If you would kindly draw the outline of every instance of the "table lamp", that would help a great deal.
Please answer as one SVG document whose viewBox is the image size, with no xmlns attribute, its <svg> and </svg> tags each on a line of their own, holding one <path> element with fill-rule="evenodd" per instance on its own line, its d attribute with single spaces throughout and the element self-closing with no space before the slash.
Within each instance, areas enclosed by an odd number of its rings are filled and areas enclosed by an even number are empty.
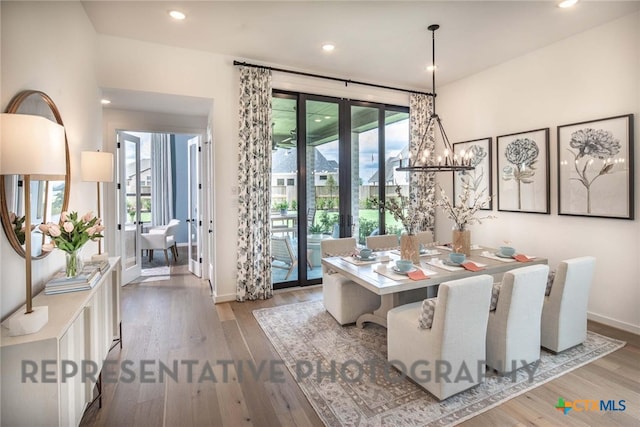
<svg viewBox="0 0 640 427">
<path fill-rule="evenodd" d="M 85 182 L 96 182 L 97 194 L 97 217 L 102 218 L 101 213 L 100 182 L 113 182 L 113 154 L 108 152 L 90 151 L 81 152 L 81 180 Z M 94 261 L 108 258 L 108 254 L 102 254 L 102 239 L 98 239 L 98 254 L 91 257 Z"/>
<path fill-rule="evenodd" d="M 25 255 L 26 311 L 19 311 L 8 319 L 9 332 L 11 336 L 24 335 L 34 333 L 41 329 L 48 321 L 48 306 L 32 307 L 32 256 L 31 209 L 30 184 L 32 174 L 41 177 L 66 175 L 65 132 L 62 126 L 43 117 L 31 115 L 1 113 L 0 118 L 0 175 L 23 175 L 24 179 L 25 224 Z"/>
</svg>

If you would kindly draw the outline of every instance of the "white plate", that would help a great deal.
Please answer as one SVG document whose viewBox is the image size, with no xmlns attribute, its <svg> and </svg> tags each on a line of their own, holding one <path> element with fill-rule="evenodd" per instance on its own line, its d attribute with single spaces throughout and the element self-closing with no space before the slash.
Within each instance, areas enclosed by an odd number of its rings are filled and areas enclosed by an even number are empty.
<svg viewBox="0 0 640 427">
<path fill-rule="evenodd" d="M 408 275 L 408 274 L 417 270 L 417 268 L 413 267 L 412 269 L 408 271 L 404 271 L 404 272 L 399 270 L 396 266 L 393 266 L 392 269 L 395 273 L 403 275 Z"/>
<path fill-rule="evenodd" d="M 457 267 L 461 266 L 461 263 L 456 263 L 449 260 L 443 260 L 443 264 L 450 266 L 454 266 Z M 466 263 L 466 260 L 465 261 Z"/>
<path fill-rule="evenodd" d="M 375 261 L 377 257 L 376 255 L 373 255 L 367 258 L 364 258 L 359 255 L 354 255 L 353 257 L 358 260 L 363 261 Z"/>
</svg>

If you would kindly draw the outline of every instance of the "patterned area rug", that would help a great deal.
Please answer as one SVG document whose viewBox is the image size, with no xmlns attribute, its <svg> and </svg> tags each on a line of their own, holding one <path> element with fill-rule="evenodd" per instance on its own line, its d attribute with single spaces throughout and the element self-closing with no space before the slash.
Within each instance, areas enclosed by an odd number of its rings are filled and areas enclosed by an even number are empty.
<svg viewBox="0 0 640 427">
<path fill-rule="evenodd" d="M 258 322 L 324 423 L 329 426 L 445 426 L 457 424 L 566 373 L 623 347 L 626 343 L 589 332 L 586 343 L 557 355 L 542 351 L 540 364 L 531 381 L 525 369 L 518 369 L 515 376 L 501 377 L 489 374 L 481 385 L 451 397 L 441 402 L 417 385 L 386 364 L 386 329 L 369 323 L 363 330 L 353 326 L 342 327 L 325 311 L 321 300 L 256 310 L 254 314 Z"/>
</svg>

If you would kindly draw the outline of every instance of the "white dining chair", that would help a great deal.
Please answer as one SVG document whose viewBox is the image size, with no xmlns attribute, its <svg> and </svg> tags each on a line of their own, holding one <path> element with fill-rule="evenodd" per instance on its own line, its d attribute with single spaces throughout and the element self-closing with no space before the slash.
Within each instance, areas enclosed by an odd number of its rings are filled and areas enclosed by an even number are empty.
<svg viewBox="0 0 640 427">
<path fill-rule="evenodd" d="M 387 235 L 382 235 L 366 236 L 366 247 L 375 251 L 390 250 L 399 248 L 399 243 L 398 236 L 394 234 L 385 234 Z"/>
<path fill-rule="evenodd" d="M 556 272 L 549 296 L 545 297 L 542 313 L 541 334 L 541 346 L 557 353 L 580 344 L 587 338 L 587 309 L 590 289 L 592 282 L 596 258 L 588 256 L 566 260 L 561 262 Z"/>
<path fill-rule="evenodd" d="M 547 277 L 549 269 L 547 265 L 532 265 L 511 270 L 505 273 L 502 280 L 497 303 L 496 310 L 490 312 L 487 330 L 487 353 L 486 364 L 500 373 L 511 372 L 515 369 L 534 362 L 540 358 L 540 334 L 541 316 Z"/>
<path fill-rule="evenodd" d="M 426 245 L 430 244 L 434 242 L 433 233 L 434 232 L 428 231 L 425 231 L 421 232 L 415 233 L 419 244 Z"/>
<path fill-rule="evenodd" d="M 493 279 L 488 275 L 478 275 L 472 277 L 441 283 L 437 299 L 427 301 L 435 301 L 435 307 L 430 315 L 433 319 L 431 325 L 419 324 L 419 317 L 422 311 L 422 301 L 393 308 L 387 314 L 387 349 L 388 361 L 400 369 L 419 385 L 441 400 L 468 389 L 480 383 L 484 375 L 484 367 L 477 362 L 485 359 L 487 326 Z M 454 374 L 462 371 L 464 365 L 470 374 L 453 380 L 439 377 L 439 369 L 447 369 Z M 419 369 L 411 369 L 417 365 Z"/>
<path fill-rule="evenodd" d="M 360 315 L 372 312 L 380 306 L 380 296 L 368 290 L 339 273 L 332 271 L 323 265 L 322 287 L 323 291 L 323 303 L 326 310 L 342 325 L 354 323 Z M 356 247 L 356 238 L 340 238 L 338 239 L 325 239 L 320 242 L 322 257 L 345 256 L 352 255 Z"/>
</svg>

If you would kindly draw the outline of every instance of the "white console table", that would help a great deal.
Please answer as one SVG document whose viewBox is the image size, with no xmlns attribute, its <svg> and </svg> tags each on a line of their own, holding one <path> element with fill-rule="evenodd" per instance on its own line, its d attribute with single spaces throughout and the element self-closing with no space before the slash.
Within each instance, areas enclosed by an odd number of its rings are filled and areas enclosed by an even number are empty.
<svg viewBox="0 0 640 427">
<path fill-rule="evenodd" d="M 120 295 L 120 257 L 109 258 L 109 268 L 105 271 L 97 284 L 90 290 L 53 295 L 45 295 L 43 291 L 33 299 L 33 306 L 48 306 L 48 322 L 38 333 L 13 337 L 9 336 L 8 329 L 3 327 L 0 344 L 1 386 L 1 425 L 40 425 L 77 426 L 80 422 L 84 411 L 93 398 L 93 390 L 96 383 L 92 381 L 83 382 L 80 373 L 69 378 L 65 382 L 61 381 L 62 361 L 73 361 L 80 368 L 82 361 L 91 361 L 101 369 L 112 344 L 121 338 Z M 22 381 L 23 366 L 29 360 L 37 365 L 37 383 L 30 380 Z M 52 382 L 42 382 L 43 361 L 50 361 L 44 365 L 47 372 L 53 372 L 44 378 Z M 27 370 L 32 371 L 33 363 Z"/>
</svg>

